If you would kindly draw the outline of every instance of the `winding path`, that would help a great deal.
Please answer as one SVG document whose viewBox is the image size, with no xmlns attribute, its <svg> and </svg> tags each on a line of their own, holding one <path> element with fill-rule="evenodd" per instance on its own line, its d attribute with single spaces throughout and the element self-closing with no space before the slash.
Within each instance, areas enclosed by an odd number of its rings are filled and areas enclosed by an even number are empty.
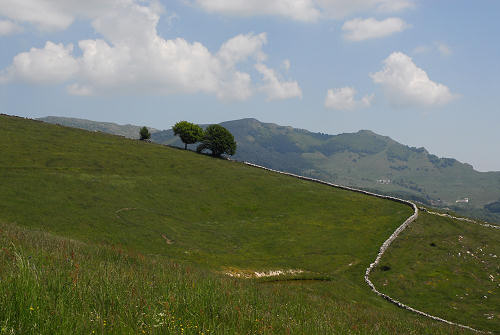
<svg viewBox="0 0 500 335">
<path fill-rule="evenodd" d="M 479 333 L 486 333 L 486 332 L 472 328 L 473 327 L 452 322 L 436 316 L 431 315 L 406 305 L 395 299 L 377 290 L 377 289 L 369 277 L 371 272 L 379 263 L 383 255 L 391 244 L 399 235 L 403 231 L 413 222 L 419 217 L 419 210 L 416 204 L 410 201 L 395 197 L 382 195 L 346 186 L 339 185 L 316 179 L 276 170 L 268 168 L 255 164 L 247 162 L 242 162 L 246 165 L 285 175 L 300 179 L 314 182 L 341 189 L 364 194 L 405 204 L 413 208 L 414 212 L 403 224 L 398 227 L 388 239 L 384 242 L 380 248 L 376 258 L 366 270 L 364 277 L 365 281 L 374 293 L 399 307 L 428 318 L 451 325 L 456 326 Z M 500 229 L 500 226 L 485 224 L 466 218 L 460 218 L 449 215 L 426 211 L 428 214 L 448 217 L 454 219 L 477 224 L 490 228 Z"/>
</svg>

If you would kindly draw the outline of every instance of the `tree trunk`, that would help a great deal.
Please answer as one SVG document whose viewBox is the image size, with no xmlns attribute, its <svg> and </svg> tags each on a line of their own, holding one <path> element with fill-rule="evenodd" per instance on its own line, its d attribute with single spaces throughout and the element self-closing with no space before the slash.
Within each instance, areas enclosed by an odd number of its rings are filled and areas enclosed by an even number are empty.
<svg viewBox="0 0 500 335">
<path fill-rule="evenodd" d="M 187 143 L 185 143 L 185 150 L 187 150 Z"/>
</svg>

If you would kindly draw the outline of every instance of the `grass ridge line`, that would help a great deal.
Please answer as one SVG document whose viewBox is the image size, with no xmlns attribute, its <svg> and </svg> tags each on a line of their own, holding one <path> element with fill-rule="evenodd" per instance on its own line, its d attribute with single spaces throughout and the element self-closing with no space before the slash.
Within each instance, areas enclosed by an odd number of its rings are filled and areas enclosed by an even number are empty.
<svg viewBox="0 0 500 335">
<path fill-rule="evenodd" d="M 500 229 L 500 225 L 485 223 L 478 222 L 478 221 L 467 218 L 461 217 L 457 217 L 447 214 L 429 211 L 425 211 L 429 214 L 444 217 L 450 218 L 455 220 L 462 221 L 479 225 L 487 228 Z"/>
<path fill-rule="evenodd" d="M 307 177 L 295 174 L 272 169 L 252 163 L 244 161 L 243 163 L 249 166 L 289 176 L 303 180 L 310 181 L 341 189 L 364 194 L 401 203 L 409 206 L 413 208 L 414 212 L 403 224 L 399 226 L 387 240 L 381 246 L 375 260 L 366 270 L 364 278 L 365 281 L 374 293 L 401 308 L 431 319 L 479 333 L 492 333 L 490 332 L 486 332 L 464 325 L 447 320 L 424 312 L 402 303 L 399 301 L 377 290 L 375 286 L 369 278 L 371 271 L 379 264 L 380 260 L 385 252 L 391 244 L 399 235 L 403 231 L 413 222 L 419 217 L 419 210 L 416 204 L 408 200 L 401 199 L 396 197 L 388 196 L 346 186 L 327 182 L 319 179 Z"/>
</svg>

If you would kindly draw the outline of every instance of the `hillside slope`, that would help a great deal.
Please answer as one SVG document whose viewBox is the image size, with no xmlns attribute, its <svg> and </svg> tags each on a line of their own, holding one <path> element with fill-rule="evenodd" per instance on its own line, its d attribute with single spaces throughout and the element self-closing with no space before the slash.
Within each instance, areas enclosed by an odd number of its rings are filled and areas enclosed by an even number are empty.
<svg viewBox="0 0 500 335">
<path fill-rule="evenodd" d="M 178 258 L 211 265 L 255 268 L 289 265 L 311 271 L 329 273 L 351 262 L 360 270 L 367 265 L 377 248 L 375 240 L 381 241 L 411 213 L 411 209 L 399 204 L 301 181 L 252 168 L 239 163 L 215 159 L 185 151 L 104 134 L 93 134 L 85 131 L 3 116 L 0 130 L 10 141 L 1 143 L 0 219 L 32 227 L 42 227 L 52 232 L 81 239 L 133 247 L 142 252 L 174 256 Z M 358 239 L 366 240 L 354 249 L 351 242 Z M 169 245 L 165 239 L 175 242 Z M 246 235 L 240 236 L 243 228 Z"/>
<path fill-rule="evenodd" d="M 462 163 L 450 158 L 440 158 L 431 154 L 424 148 L 416 148 L 405 146 L 387 137 L 379 135 L 367 130 L 337 135 L 329 135 L 267 123 L 262 123 L 252 118 L 220 123 L 233 133 L 238 144 L 238 149 L 234 159 L 243 160 L 285 171 L 296 173 L 342 184 L 365 188 L 416 200 L 442 208 L 447 207 L 461 213 L 479 216 L 494 221 L 500 221 L 500 212 L 491 204 L 500 200 L 500 172 L 476 172 L 471 165 Z M 153 141 L 180 146 L 180 142 L 175 138 L 170 130 L 154 133 Z M 468 203 L 457 203 L 457 201 L 468 198 Z"/>
<path fill-rule="evenodd" d="M 108 122 L 100 122 L 83 119 L 76 118 L 60 117 L 49 116 L 47 117 L 39 118 L 39 120 L 44 122 L 63 125 L 65 126 L 83 129 L 91 131 L 102 132 L 122 136 L 133 139 L 139 139 L 139 132 L 142 127 L 141 126 L 131 125 L 130 124 L 124 125 Z M 154 133 L 160 131 L 156 129 L 148 127 L 150 133 Z"/>
<path fill-rule="evenodd" d="M 455 328 L 423 319 L 392 306 L 373 294 L 363 280 L 364 269 L 374 259 L 380 245 L 412 211 L 405 205 L 304 181 L 249 167 L 237 162 L 229 162 L 163 146 L 6 116 L 0 116 L 0 133 L 10 141 L 0 142 L 0 219 L 5 242 L 12 247 L 2 249 L 2 283 L 6 293 L 0 321 L 11 327 L 12 322 L 22 333 L 38 333 L 29 326 L 37 306 L 51 306 L 66 311 L 53 320 L 68 325 L 74 324 L 73 308 L 93 313 L 98 310 L 121 325 L 140 325 L 141 306 L 179 306 L 184 317 L 220 327 L 215 333 L 274 333 L 273 329 L 309 334 L 342 332 L 361 333 L 462 333 Z M 249 292 L 251 299 L 245 298 L 237 313 L 205 313 L 202 309 L 190 312 L 185 304 L 175 305 L 176 299 L 196 299 L 197 294 L 208 294 L 213 286 L 206 284 L 210 276 L 200 276 L 200 285 L 185 285 L 186 281 L 164 272 L 154 276 L 153 270 L 142 269 L 152 290 L 139 305 L 129 301 L 138 292 L 133 288 L 131 295 L 114 295 L 123 284 L 93 277 L 93 273 L 132 273 L 142 256 L 190 264 L 185 270 L 204 268 L 217 272 L 246 275 L 273 270 L 304 270 L 290 275 L 299 285 L 292 285 L 286 281 L 272 284 L 272 296 L 283 297 L 277 300 L 257 298 L 258 289 Z M 24 236 L 31 234 L 12 228 L 12 224 L 49 232 L 90 245 L 100 244 L 118 251 L 103 262 L 92 258 L 77 266 L 72 260 L 68 269 L 63 263 L 79 256 L 66 247 L 58 248 L 45 241 L 34 250 Z M 155 296 L 152 289 L 163 283 L 174 286 L 171 297 Z M 233 296 L 240 287 L 223 284 L 221 295 Z M 143 255 L 120 262 L 123 251 Z M 12 287 L 30 287 L 34 302 L 25 294 Z M 265 319 L 267 326 L 240 320 Z M 32 267 L 22 264 L 40 264 L 38 273 L 31 274 Z M 133 305 L 130 315 L 117 307 Z M 139 282 L 131 281 L 132 286 L 144 289 Z M 268 311 L 276 311 L 279 305 L 279 315 L 268 315 Z M 264 307 L 251 307 L 259 299 Z M 299 298 L 286 299 L 287 291 Z M 87 330 L 84 322 L 80 322 L 79 330 Z M 82 300 L 82 296 L 92 297 L 90 302 Z M 29 282 L 41 277 L 39 284 Z M 84 254 L 96 254 L 82 249 Z"/>
<path fill-rule="evenodd" d="M 407 228 L 391 246 L 381 259 L 381 267 L 374 271 L 372 278 L 374 282 L 381 291 L 400 301 L 413 307 L 455 322 L 466 322 L 468 326 L 478 329 L 491 331 L 495 334 L 500 333 L 500 243 L 500 230 L 482 226 L 476 224 L 421 212 L 418 220 Z"/>
<path fill-rule="evenodd" d="M 415 200 L 438 207 L 451 209 L 460 213 L 479 217 L 495 222 L 500 222 L 500 172 L 476 172 L 471 165 L 462 163 L 450 158 L 439 158 L 423 148 L 414 148 L 403 145 L 387 137 L 379 135 L 367 130 L 337 135 L 329 135 L 268 123 L 263 123 L 254 119 L 244 119 L 220 123 L 233 133 L 238 144 L 238 149 L 234 159 L 250 162 L 276 169 L 313 177 L 337 183 L 364 188 Z M 179 139 L 173 135 L 172 129 L 153 133 L 152 140 L 159 143 L 183 147 Z M 58 121 L 65 125 L 72 126 L 62 118 Z M 455 202 L 467 198 L 468 202 Z"/>
</svg>

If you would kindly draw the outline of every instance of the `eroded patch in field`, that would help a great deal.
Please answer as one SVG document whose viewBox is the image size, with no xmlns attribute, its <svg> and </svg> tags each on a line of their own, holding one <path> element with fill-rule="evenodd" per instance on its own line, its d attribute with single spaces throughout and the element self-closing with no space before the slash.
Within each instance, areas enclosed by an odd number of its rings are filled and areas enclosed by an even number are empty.
<svg viewBox="0 0 500 335">
<path fill-rule="evenodd" d="M 266 278 L 270 277 L 289 276 L 306 273 L 306 271 L 298 269 L 291 269 L 283 270 L 285 269 L 277 270 L 259 271 L 228 268 L 223 273 L 231 277 L 251 279 L 252 278 Z"/>
</svg>

